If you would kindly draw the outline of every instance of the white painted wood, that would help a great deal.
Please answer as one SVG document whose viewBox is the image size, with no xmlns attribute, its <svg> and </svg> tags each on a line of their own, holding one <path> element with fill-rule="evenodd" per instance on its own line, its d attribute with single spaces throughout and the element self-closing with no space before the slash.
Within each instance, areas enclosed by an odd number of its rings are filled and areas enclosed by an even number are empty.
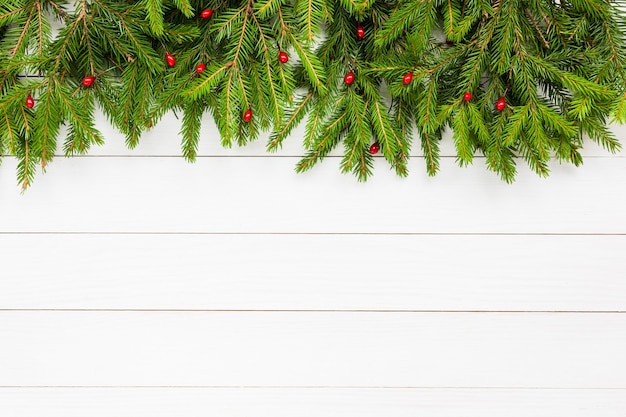
<svg viewBox="0 0 626 417">
<path fill-rule="evenodd" d="M 317 417 L 321 416 L 370 417 L 380 416 L 411 417 L 421 414 L 431 417 L 553 417 L 557 416 L 578 417 L 623 417 L 626 409 L 626 391 L 621 390 L 453 389 L 341 389 L 336 388 L 272 389 L 193 388 L 185 389 L 163 388 L 79 388 L 61 389 L 49 388 L 27 389 L 3 388 L 0 392 L 0 415 L 15 417 L 116 417 L 120 416 L 183 417 L 204 417 L 209 416 L 232 417 Z"/>
<path fill-rule="evenodd" d="M 149 309 L 382 310 L 563 310 L 626 311 L 626 271 L 623 255 L 626 251 L 626 236 L 557 236 L 357 235 L 19 235 L 0 235 L 0 253 L 2 257 L 0 288 L 0 309 Z"/>
<path fill-rule="evenodd" d="M 293 313 L 117 312 L 6 312 L 0 312 L 0 386 L 136 386 L 274 386 L 455 387 L 615 388 L 626 388 L 626 314 L 482 313 Z"/>
<path fill-rule="evenodd" d="M 308 232 L 479 233 L 626 233 L 626 158 L 589 159 L 584 167 L 557 166 L 552 178 L 545 180 L 526 170 L 521 171 L 517 183 L 508 185 L 478 165 L 465 169 L 456 167 L 452 159 L 442 160 L 442 173 L 434 179 L 423 174 L 423 160 L 412 160 L 413 175 L 405 179 L 398 178 L 377 161 L 378 173 L 367 184 L 359 184 L 352 176 L 340 174 L 337 169 L 338 159 L 331 159 L 314 171 L 303 175 L 292 173 L 296 158 L 204 158 L 192 166 L 179 158 L 81 158 L 56 161 L 25 195 L 20 195 L 14 179 L 15 160 L 5 159 L 0 172 L 0 231 L 177 232 Z"/>
<path fill-rule="evenodd" d="M 153 129 L 144 133 L 137 147 L 131 150 L 126 147 L 124 136 L 108 124 L 104 115 L 97 115 L 98 126 L 106 139 L 104 146 L 95 147 L 88 153 L 92 155 L 167 156 L 175 155 L 182 156 L 179 133 L 181 126 L 181 120 L 173 113 L 167 113 L 159 124 Z M 269 137 L 268 133 L 263 134 L 255 141 L 243 147 L 225 148 L 221 146 L 218 132 L 211 117 L 207 113 L 204 117 L 198 150 L 198 156 L 213 156 L 218 155 L 235 157 L 240 156 L 262 156 L 266 157 L 281 156 L 302 156 L 304 152 L 300 138 L 304 136 L 304 123 L 294 130 L 291 136 L 284 141 L 282 149 L 274 153 L 266 153 L 266 145 Z M 590 157 L 607 157 L 611 155 L 600 146 L 591 141 L 587 141 L 581 151 L 582 155 Z M 456 157 L 456 152 L 450 131 L 443 138 L 441 144 L 441 156 Z M 610 127 L 618 138 L 626 138 L 626 127 L 615 124 Z M 411 155 L 418 156 L 423 155 L 418 139 L 415 139 Z M 341 155 L 343 151 L 341 145 L 330 155 Z M 62 140 L 60 140 L 57 154 L 62 156 Z"/>
<path fill-rule="evenodd" d="M 440 175 L 428 179 L 420 156 L 411 161 L 411 177 L 399 180 L 377 156 L 375 176 L 366 185 L 338 172 L 339 152 L 308 174 L 296 175 L 292 170 L 302 152 L 296 133 L 277 154 L 266 154 L 264 137 L 246 148 L 223 149 L 207 117 L 196 164 L 186 164 L 180 156 L 179 122 L 170 114 L 132 150 L 127 150 L 122 136 L 100 122 L 108 142 L 85 157 L 56 160 L 23 196 L 15 184 L 15 159 L 5 158 L 0 170 L 0 307 L 0 375 L 0 417 L 141 416 L 392 416 L 623 417 L 626 406 L 626 314 L 597 312 L 625 310 L 626 166 L 624 155 L 610 156 L 593 144 L 585 146 L 583 168 L 554 164 L 552 177 L 540 180 L 521 163 L 517 182 L 509 186 L 484 169 L 480 157 L 468 170 L 456 167 L 452 142 L 444 138 Z M 545 311 L 509 313 L 460 312 L 299 312 L 295 310 L 458 310 Z M 167 309 L 171 311 L 44 311 L 40 309 Z M 287 312 L 172 311 L 196 310 L 291 310 Z M 613 126 L 618 137 L 626 138 L 626 128 Z"/>
</svg>

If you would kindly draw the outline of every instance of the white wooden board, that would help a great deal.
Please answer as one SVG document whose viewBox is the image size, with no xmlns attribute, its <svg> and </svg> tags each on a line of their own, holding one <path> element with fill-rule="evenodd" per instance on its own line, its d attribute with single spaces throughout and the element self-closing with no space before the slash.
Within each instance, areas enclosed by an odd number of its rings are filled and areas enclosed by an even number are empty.
<svg viewBox="0 0 626 417">
<path fill-rule="evenodd" d="M 205 121 L 196 165 L 180 159 L 179 122 L 170 114 L 132 150 L 125 149 L 123 137 L 99 121 L 108 142 L 85 157 L 55 160 L 23 196 L 15 182 L 16 160 L 5 157 L 0 168 L 0 411 L 2 417 L 338 416 L 519 417 L 623 417 L 626 409 L 626 192 L 626 156 L 610 156 L 595 144 L 586 144 L 583 168 L 554 164 L 552 177 L 540 180 L 521 163 L 517 182 L 509 186 L 484 169 L 481 157 L 468 169 L 457 168 L 450 138 L 442 142 L 441 174 L 427 178 L 417 142 L 409 179 L 397 179 L 380 157 L 375 158 L 375 175 L 366 185 L 338 172 L 339 151 L 307 175 L 292 172 L 302 152 L 297 132 L 276 155 L 265 153 L 265 137 L 245 148 L 222 149 L 211 121 Z M 618 137 L 626 138 L 626 128 L 613 126 Z"/>
<path fill-rule="evenodd" d="M 139 309 L 264 310 L 410 310 L 626 311 L 626 236 L 448 235 L 168 235 L 0 234 L 0 252 L 2 259 L 0 285 L 0 309 Z"/>
<path fill-rule="evenodd" d="M 423 160 L 412 161 L 413 175 L 406 179 L 397 178 L 380 163 L 377 175 L 365 184 L 358 184 L 354 178 L 337 172 L 338 158 L 332 159 L 314 171 L 303 175 L 292 173 L 296 158 L 203 158 L 193 166 L 178 158 L 155 158 L 85 158 L 55 161 L 45 176 L 39 176 L 36 186 L 20 196 L 14 179 L 15 160 L 5 159 L 0 172 L 0 231 L 73 232 L 140 232 L 351 233 L 626 233 L 626 158 L 590 159 L 583 168 L 556 167 L 553 177 L 545 180 L 528 171 L 521 171 L 517 184 L 507 185 L 481 166 L 459 169 L 451 159 L 442 160 L 442 173 L 434 179 L 423 174 Z"/>
<path fill-rule="evenodd" d="M 55 388 L 18 389 L 12 388 L 0 388 L 0 415 L 15 417 L 117 417 L 122 416 L 179 417 L 205 417 L 209 416 L 230 417 L 377 417 L 385 416 L 408 417 L 423 415 L 430 417 L 554 417 L 558 416 L 577 417 L 623 417 L 626 409 L 626 391 L 622 390 L 452 389 L 336 389 L 312 388 L 296 389 L 256 388 L 250 389 L 216 388 Z"/>
<path fill-rule="evenodd" d="M 482 313 L 376 313 L 142 312 L 0 312 L 0 386 L 227 386 L 424 387 L 613 388 L 626 388 L 626 314 Z"/>
</svg>

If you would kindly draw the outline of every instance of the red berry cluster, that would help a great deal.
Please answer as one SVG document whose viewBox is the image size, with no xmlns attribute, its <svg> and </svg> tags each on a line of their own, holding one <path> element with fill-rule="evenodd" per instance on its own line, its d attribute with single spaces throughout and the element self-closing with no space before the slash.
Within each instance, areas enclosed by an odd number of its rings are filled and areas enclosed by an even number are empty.
<svg viewBox="0 0 626 417">
<path fill-rule="evenodd" d="M 501 111 L 505 109 L 507 104 L 505 98 L 501 97 L 502 98 L 498 99 L 495 105 L 496 110 Z M 463 95 L 463 100 L 467 102 L 471 101 L 473 97 L 471 93 L 466 91 Z"/>
</svg>

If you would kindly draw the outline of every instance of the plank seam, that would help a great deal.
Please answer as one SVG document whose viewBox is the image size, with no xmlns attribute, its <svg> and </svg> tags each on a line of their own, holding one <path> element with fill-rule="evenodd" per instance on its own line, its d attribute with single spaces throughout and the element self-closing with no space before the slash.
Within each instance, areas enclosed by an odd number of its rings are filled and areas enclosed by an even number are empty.
<svg viewBox="0 0 626 417">
<path fill-rule="evenodd" d="M 435 314 L 544 314 L 626 314 L 626 310 L 427 310 L 364 309 L 131 309 L 97 308 L 92 309 L 86 308 L 0 308 L 0 313 L 7 312 L 132 312 L 145 312 L 149 313 L 154 312 L 185 313 L 382 313 Z"/>
<path fill-rule="evenodd" d="M 0 235 L 200 235 L 223 236 L 575 236 L 584 237 L 607 236 L 626 236 L 626 232 L 223 232 L 181 231 L 0 231 Z"/>
<path fill-rule="evenodd" d="M 522 387 L 510 387 L 488 386 L 484 387 L 448 386 L 325 386 L 274 386 L 270 385 L 266 386 L 260 385 L 249 386 L 245 385 L 241 386 L 237 385 L 230 386 L 208 385 L 186 385 L 182 386 L 172 385 L 96 385 L 89 386 L 81 385 L 1 385 L 0 390 L 3 389 L 300 389 L 304 390 L 311 389 L 344 389 L 348 390 L 363 389 L 378 389 L 385 390 L 400 389 L 423 390 L 553 390 L 582 391 L 597 390 L 626 391 L 626 387 Z"/>
</svg>

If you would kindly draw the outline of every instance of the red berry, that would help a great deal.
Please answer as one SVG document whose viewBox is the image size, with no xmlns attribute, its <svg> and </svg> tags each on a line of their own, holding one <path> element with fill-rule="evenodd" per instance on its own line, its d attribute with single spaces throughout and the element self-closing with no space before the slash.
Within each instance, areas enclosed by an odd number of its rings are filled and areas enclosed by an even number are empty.
<svg viewBox="0 0 626 417">
<path fill-rule="evenodd" d="M 168 66 L 170 67 L 174 67 L 176 63 L 176 59 L 175 58 L 171 53 L 167 53 L 166 56 L 166 61 Z"/>
<path fill-rule="evenodd" d="M 282 51 L 280 51 L 278 57 L 279 61 L 284 64 L 288 62 L 289 58 L 288 54 L 286 52 Z"/>
<path fill-rule="evenodd" d="M 27 107 L 31 109 L 34 107 L 35 103 L 34 99 L 32 97 L 29 93 L 26 99 L 26 101 L 25 103 Z"/>
<path fill-rule="evenodd" d="M 465 92 L 463 96 L 463 100 L 467 102 L 471 101 L 472 99 L 472 94 L 469 92 Z"/>
<path fill-rule="evenodd" d="M 374 155 L 378 153 L 380 149 L 380 146 L 378 142 L 376 142 L 372 144 L 369 149 L 370 154 Z"/>
<path fill-rule="evenodd" d="M 413 73 L 411 72 L 407 73 L 406 73 L 403 78 L 403 82 L 406 86 L 407 85 L 412 82 L 413 77 Z"/>
<path fill-rule="evenodd" d="M 496 103 L 496 108 L 499 112 L 500 111 L 504 110 L 506 106 L 506 102 L 504 98 L 502 96 Z"/>
<path fill-rule="evenodd" d="M 345 84 L 349 85 L 353 83 L 355 79 L 355 74 L 351 71 L 345 75 L 344 80 Z"/>
<path fill-rule="evenodd" d="M 93 83 L 94 82 L 96 77 L 94 76 L 85 76 L 82 81 L 82 85 L 85 87 L 90 87 Z"/>
<path fill-rule="evenodd" d="M 252 118 L 252 113 L 251 109 L 249 109 L 244 113 L 243 117 L 243 121 L 246 122 L 250 122 Z"/>
<path fill-rule="evenodd" d="M 201 12 L 201 16 L 203 19 L 207 19 L 211 17 L 214 11 L 211 9 L 206 9 Z"/>
<path fill-rule="evenodd" d="M 197 74 L 199 74 L 203 72 L 206 68 L 206 64 L 202 63 L 198 65 L 197 66 L 195 70 Z"/>
<path fill-rule="evenodd" d="M 361 24 L 359 23 L 357 23 L 357 28 L 356 32 L 358 40 L 359 39 L 363 39 L 365 35 L 365 31 Z"/>
</svg>

